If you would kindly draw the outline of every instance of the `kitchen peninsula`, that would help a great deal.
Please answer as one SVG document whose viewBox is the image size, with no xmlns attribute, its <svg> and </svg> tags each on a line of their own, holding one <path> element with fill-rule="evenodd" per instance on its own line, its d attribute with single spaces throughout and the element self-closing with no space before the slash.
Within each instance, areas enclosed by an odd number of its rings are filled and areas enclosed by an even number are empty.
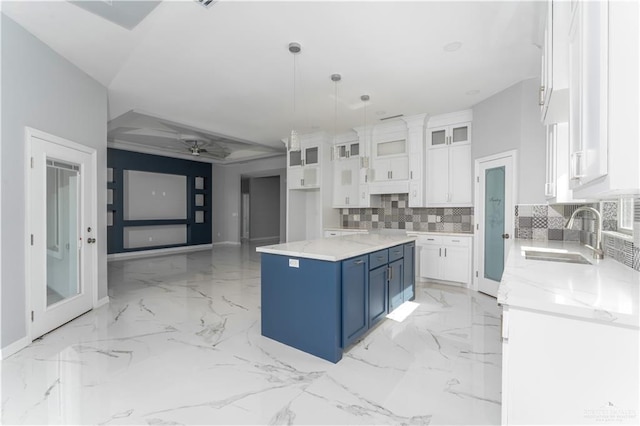
<svg viewBox="0 0 640 426">
<path fill-rule="evenodd" d="M 371 233 L 295 242 L 260 247 L 256 250 L 261 253 L 261 305 L 262 335 L 335 363 L 341 359 L 343 350 L 373 327 L 390 312 L 406 301 L 414 298 L 415 274 L 414 270 L 415 246 L 414 236 Z"/>
</svg>

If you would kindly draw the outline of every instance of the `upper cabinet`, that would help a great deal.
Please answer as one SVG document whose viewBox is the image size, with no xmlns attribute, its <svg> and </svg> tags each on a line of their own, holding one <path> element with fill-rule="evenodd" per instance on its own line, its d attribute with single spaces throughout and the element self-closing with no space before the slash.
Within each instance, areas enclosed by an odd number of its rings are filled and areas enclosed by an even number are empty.
<svg viewBox="0 0 640 426">
<path fill-rule="evenodd" d="M 569 169 L 569 137 L 568 122 L 551 124 L 546 126 L 546 145 L 545 196 L 550 204 L 563 203 L 580 203 L 586 201 L 573 198 L 573 192 L 570 188 Z"/>
<path fill-rule="evenodd" d="M 319 178 L 320 172 L 320 145 L 316 143 L 304 142 L 301 142 L 301 150 L 289 151 L 287 154 L 288 166 L 287 175 L 288 189 L 308 189 L 317 188 L 320 182 Z"/>
<path fill-rule="evenodd" d="M 367 178 L 370 194 L 409 193 L 409 153 L 407 137 L 407 127 L 405 121 L 401 120 L 391 122 L 376 126 L 373 130 L 371 145 L 371 162 Z"/>
<path fill-rule="evenodd" d="M 588 199 L 640 192 L 640 174 L 638 164 L 640 160 L 640 150 L 638 124 L 639 57 L 638 43 L 639 11 L 638 2 L 600 1 L 596 2 L 572 2 L 569 39 L 569 169 L 572 189 L 575 197 Z"/>
<path fill-rule="evenodd" d="M 470 206 L 472 201 L 471 123 L 472 114 L 470 110 L 430 117 L 426 134 L 427 139 L 426 192 L 426 206 Z"/>
<path fill-rule="evenodd" d="M 541 119 L 544 124 L 550 124 L 567 121 L 569 112 L 569 85 L 568 81 L 569 67 L 569 45 L 570 3 L 565 1 L 548 1 L 546 22 L 543 45 L 541 73 L 541 84 L 539 92 L 539 103 L 541 111 Z"/>
<path fill-rule="evenodd" d="M 360 156 L 360 144 L 359 140 L 348 140 L 352 138 L 357 138 L 357 135 L 351 133 L 341 137 L 333 147 L 333 188 L 332 207 L 336 208 L 353 207 L 360 207 L 360 199 L 358 195 L 359 190 L 361 161 Z"/>
</svg>

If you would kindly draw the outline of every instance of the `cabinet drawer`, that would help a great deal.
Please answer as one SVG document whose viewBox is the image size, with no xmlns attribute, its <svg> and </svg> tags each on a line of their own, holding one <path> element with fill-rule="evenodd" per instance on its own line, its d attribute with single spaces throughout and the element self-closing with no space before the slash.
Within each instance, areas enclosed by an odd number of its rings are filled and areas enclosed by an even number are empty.
<svg viewBox="0 0 640 426">
<path fill-rule="evenodd" d="M 399 259 L 403 258 L 404 254 L 404 249 L 402 245 L 392 247 L 388 249 L 389 253 L 389 262 L 392 262 Z"/>
<path fill-rule="evenodd" d="M 466 247 L 470 247 L 471 243 L 471 239 L 467 237 L 442 237 L 442 244 L 445 245 L 449 246 Z"/>
<path fill-rule="evenodd" d="M 439 236 L 435 236 L 427 235 L 429 236 L 422 235 L 417 238 L 417 244 L 422 245 L 441 245 L 443 237 Z"/>
<path fill-rule="evenodd" d="M 385 249 L 375 252 L 369 254 L 369 266 L 370 270 L 374 269 L 380 266 L 387 264 L 389 260 L 389 249 Z"/>
</svg>

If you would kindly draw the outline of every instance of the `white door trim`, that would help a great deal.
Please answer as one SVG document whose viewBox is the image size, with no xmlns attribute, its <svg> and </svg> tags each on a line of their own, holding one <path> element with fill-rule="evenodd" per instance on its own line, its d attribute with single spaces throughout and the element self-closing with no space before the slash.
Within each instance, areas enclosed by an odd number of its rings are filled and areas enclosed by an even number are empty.
<svg viewBox="0 0 640 426">
<path fill-rule="evenodd" d="M 474 262 L 473 285 L 473 290 L 478 291 L 479 273 L 479 266 L 480 250 L 482 250 L 484 241 L 481 241 L 480 235 L 477 231 L 479 226 L 483 225 L 479 222 L 480 188 L 479 180 L 480 174 L 480 164 L 486 162 L 511 157 L 513 165 L 512 192 L 513 207 L 518 203 L 518 150 L 510 150 L 503 152 L 476 159 L 474 163 L 474 175 L 477 179 L 474 183 L 474 219 L 475 225 L 474 234 L 476 234 L 474 240 Z M 515 212 L 511 209 L 510 215 L 515 216 Z M 515 231 L 510 230 L 509 235 Z M 509 184 L 505 182 L 505 185 Z"/>
<path fill-rule="evenodd" d="M 92 174 L 92 179 L 96 186 L 91 192 L 91 202 L 96 208 L 93 209 L 90 220 L 96 227 L 96 235 L 100 236 L 97 226 L 97 214 L 98 209 L 97 194 L 97 150 L 91 147 L 26 126 L 25 129 L 25 148 L 24 152 L 25 160 L 25 188 L 27 192 L 31 187 L 31 163 L 32 139 L 36 138 L 68 148 L 83 152 L 91 156 Z M 25 200 L 25 215 L 26 221 L 24 241 L 25 271 L 25 312 L 26 332 L 29 343 L 33 341 L 31 322 L 32 299 L 31 288 L 31 266 L 30 243 L 31 227 L 30 218 L 32 208 L 31 204 L 30 197 L 26 195 Z M 98 272 L 97 245 L 93 245 L 92 249 L 94 253 L 92 257 L 92 277 L 91 281 L 92 295 L 92 305 L 94 309 L 105 303 L 98 300 Z"/>
</svg>

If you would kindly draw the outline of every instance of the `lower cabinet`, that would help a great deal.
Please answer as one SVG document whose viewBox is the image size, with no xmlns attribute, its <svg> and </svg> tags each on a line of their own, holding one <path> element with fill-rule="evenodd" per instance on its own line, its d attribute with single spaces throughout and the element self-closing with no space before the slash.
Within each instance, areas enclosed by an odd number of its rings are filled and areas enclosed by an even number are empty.
<svg viewBox="0 0 640 426">
<path fill-rule="evenodd" d="M 384 319 L 386 315 L 406 301 L 414 298 L 415 290 L 415 271 L 414 266 L 415 244 L 413 242 L 342 261 L 341 271 L 342 285 L 342 345 L 344 349 L 354 342 L 379 322 Z"/>
<path fill-rule="evenodd" d="M 369 306 L 368 327 L 372 327 L 384 318 L 387 313 L 388 296 L 387 285 L 387 265 L 371 270 L 369 273 L 369 287 L 368 302 Z"/>
<path fill-rule="evenodd" d="M 342 325 L 343 347 L 349 345 L 369 329 L 369 303 L 367 303 L 369 291 L 369 271 L 368 254 L 343 261 L 341 270 L 342 280 L 342 298 L 343 302 L 342 311 Z"/>
<path fill-rule="evenodd" d="M 471 259 L 472 249 L 471 238 L 467 236 L 425 236 L 419 238 L 418 243 L 420 247 L 420 277 L 446 281 L 459 282 L 467 285 L 471 283 Z"/>
</svg>

